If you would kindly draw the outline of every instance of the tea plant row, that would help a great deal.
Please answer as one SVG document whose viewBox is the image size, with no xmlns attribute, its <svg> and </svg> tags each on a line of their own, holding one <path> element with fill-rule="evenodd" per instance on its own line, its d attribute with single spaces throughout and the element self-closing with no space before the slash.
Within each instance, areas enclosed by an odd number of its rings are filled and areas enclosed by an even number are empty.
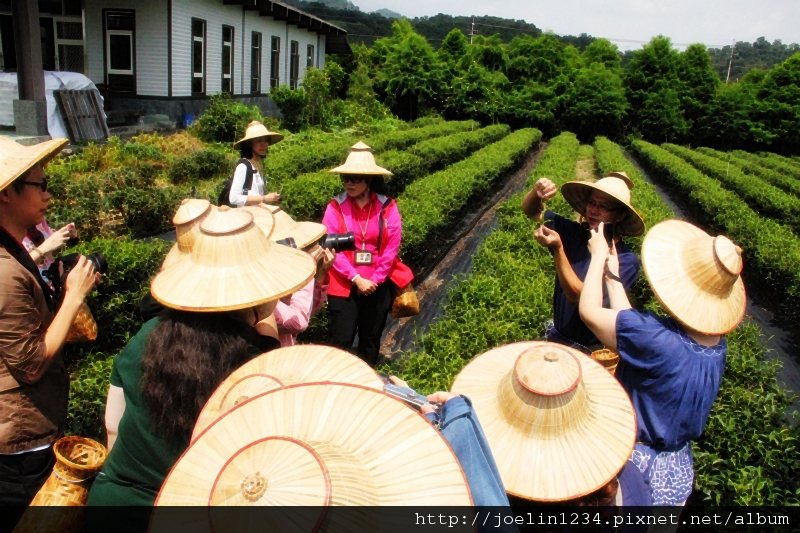
<svg viewBox="0 0 800 533">
<path fill-rule="evenodd" d="M 697 149 L 698 152 L 708 156 L 713 157 L 723 162 L 728 163 L 735 169 L 759 178 L 768 184 L 773 185 L 796 197 L 800 197 L 800 181 L 786 174 L 780 172 L 763 163 L 767 160 L 754 154 L 747 154 L 747 157 L 742 156 L 743 152 L 731 152 L 727 153 L 708 148 L 702 147 Z"/>
</svg>

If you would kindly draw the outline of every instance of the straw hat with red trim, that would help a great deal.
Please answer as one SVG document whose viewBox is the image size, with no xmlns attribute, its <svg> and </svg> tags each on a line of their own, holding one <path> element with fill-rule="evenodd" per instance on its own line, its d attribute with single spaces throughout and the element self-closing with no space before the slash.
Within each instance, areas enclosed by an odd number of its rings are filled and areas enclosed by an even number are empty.
<svg viewBox="0 0 800 533">
<path fill-rule="evenodd" d="M 251 397 L 283 386 L 301 383 L 326 381 L 361 385 L 378 390 L 382 390 L 383 382 L 376 372 L 363 360 L 345 351 L 327 346 L 305 345 L 297 345 L 271 351 L 253 359 L 239 368 L 221 383 L 209 399 L 200 414 L 193 432 L 192 441 L 223 413 Z"/>
<path fill-rule="evenodd" d="M 24 146 L 7 137 L 0 136 L 0 192 L 18 178 L 38 164 L 44 166 L 59 154 L 69 141 L 63 138 L 55 139 L 31 146 Z"/>
<path fill-rule="evenodd" d="M 170 250 L 162 264 L 162 269 L 168 267 L 176 262 L 184 255 L 190 254 L 195 241 L 200 231 L 199 227 L 202 222 L 208 215 L 212 209 L 217 209 L 208 200 L 200 199 L 184 199 L 173 218 L 173 223 L 176 228 L 176 243 Z"/>
<path fill-rule="evenodd" d="M 613 376 L 601 365 L 574 349 L 548 342 L 521 342 L 496 348 L 474 358 L 457 376 L 451 391 L 470 397 L 482 425 L 508 493 L 525 499 L 541 501 L 565 501 L 592 493 L 610 482 L 623 467 L 633 449 L 636 435 L 635 413 L 627 394 Z"/>
<path fill-rule="evenodd" d="M 223 206 L 211 211 L 202 223 L 191 253 L 185 254 L 158 274 L 151 283 L 151 291 L 154 298 L 167 307 L 198 312 L 228 311 L 252 307 L 275 300 L 299 290 L 311 280 L 315 272 L 315 262 L 307 253 L 270 242 L 253 221 L 253 215 L 247 211 Z"/>
<path fill-rule="evenodd" d="M 390 171 L 377 165 L 370 147 L 361 141 L 351 147 L 351 151 L 344 164 L 329 171 L 329 173 L 340 174 L 353 174 L 366 176 L 377 175 L 384 175 L 389 176 L 393 175 Z"/>
<path fill-rule="evenodd" d="M 631 196 L 630 192 L 633 188 L 633 183 L 624 172 L 612 172 L 602 179 L 595 181 L 574 181 L 566 183 L 561 187 L 561 191 L 566 201 L 579 213 L 583 214 L 594 190 L 602 192 L 612 197 L 622 205 L 627 214 L 622 221 L 615 223 L 615 230 L 619 235 L 636 236 L 644 234 L 645 230 L 645 224 L 642 216 L 631 204 Z"/>
<path fill-rule="evenodd" d="M 155 506 L 211 505 L 270 506 L 302 505 L 321 509 L 308 519 L 308 531 L 353 531 L 355 525 L 336 523 L 338 514 L 325 514 L 325 506 L 402 506 L 473 505 L 470 491 L 458 460 L 446 440 L 422 415 L 381 391 L 358 385 L 326 383 L 306 383 L 281 388 L 250 398 L 225 413 L 202 432 L 177 462 L 161 487 Z M 150 531 L 161 531 L 168 527 L 169 509 L 164 516 L 156 509 Z M 219 530 L 214 509 L 205 515 L 199 530 Z M 361 523 L 357 529 L 363 531 L 386 531 L 386 524 Z"/>
<path fill-rule="evenodd" d="M 740 274 L 743 268 L 742 250 L 724 235 L 713 237 L 690 223 L 677 220 L 666 220 L 654 226 L 645 237 L 642 248 L 642 261 L 647 278 L 658 300 L 675 318 L 694 331 L 709 335 L 723 335 L 735 329 L 744 316 L 746 305 L 745 287 Z"/>
<path fill-rule="evenodd" d="M 245 136 L 234 144 L 234 148 L 239 149 L 244 142 L 260 138 L 267 138 L 270 145 L 274 145 L 284 139 L 283 135 L 279 133 L 269 131 L 260 121 L 252 121 L 248 126 L 245 133 Z"/>
</svg>

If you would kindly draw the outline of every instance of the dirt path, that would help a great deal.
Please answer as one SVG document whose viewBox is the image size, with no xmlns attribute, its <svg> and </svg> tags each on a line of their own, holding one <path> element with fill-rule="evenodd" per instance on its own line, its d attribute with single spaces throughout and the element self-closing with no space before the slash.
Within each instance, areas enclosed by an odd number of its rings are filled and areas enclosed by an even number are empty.
<svg viewBox="0 0 800 533">
<path fill-rule="evenodd" d="M 800 395 L 800 327 L 787 319 L 777 316 L 768 309 L 771 305 L 770 299 L 765 295 L 753 284 L 747 284 L 747 276 L 745 272 L 745 282 L 748 289 L 746 314 L 760 327 L 763 333 L 762 341 L 771 351 L 770 356 L 780 361 L 783 365 L 778 375 L 778 379 L 785 387 L 796 395 Z M 679 197 L 674 199 L 670 192 L 653 181 L 635 158 L 625 151 L 622 152 L 639 170 L 648 182 L 653 185 L 661 197 L 675 213 L 677 218 L 695 223 L 679 203 Z M 793 404 L 794 409 L 800 409 L 800 397 Z"/>
<path fill-rule="evenodd" d="M 580 159 L 576 162 L 576 179 L 584 181 L 593 181 L 599 177 L 599 171 L 596 163 L 596 159 L 594 153 L 594 148 L 590 145 L 581 145 Z"/>
<path fill-rule="evenodd" d="M 497 227 L 497 206 L 512 195 L 522 190 L 526 179 L 547 144 L 541 143 L 538 150 L 530 154 L 521 168 L 509 177 L 501 189 L 462 219 L 458 226 L 453 232 L 455 236 L 431 266 L 418 277 L 422 280 L 415 288 L 420 301 L 421 312 L 418 316 L 398 320 L 390 317 L 381 342 L 381 353 L 388 358 L 396 359 L 404 352 L 413 350 L 418 336 L 426 332 L 429 328 L 441 315 L 449 286 L 457 276 L 465 274 L 471 270 L 473 258 L 483 240 Z"/>
</svg>

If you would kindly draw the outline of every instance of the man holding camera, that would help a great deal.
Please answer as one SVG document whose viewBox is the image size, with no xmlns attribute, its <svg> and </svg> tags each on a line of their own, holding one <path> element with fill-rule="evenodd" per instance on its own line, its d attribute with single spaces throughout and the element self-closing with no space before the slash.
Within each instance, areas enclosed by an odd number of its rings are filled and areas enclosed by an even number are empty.
<svg viewBox="0 0 800 533">
<path fill-rule="evenodd" d="M 598 181 L 572 181 L 563 185 L 561 191 L 565 199 L 580 216 L 580 222 L 576 222 L 545 209 L 544 202 L 558 194 L 555 184 L 547 178 L 540 178 L 523 201 L 522 210 L 530 218 L 536 221 L 546 221 L 533 233 L 537 242 L 550 250 L 553 255 L 557 275 L 553 300 L 553 322 L 546 324 L 546 340 L 572 347 L 588 354 L 600 347 L 598 339 L 581 320 L 578 307 L 583 284 L 591 259 L 588 248 L 589 231 L 597 228 L 601 222 L 613 232 L 606 238 L 617 243 L 620 266 L 619 279 L 627 292 L 637 281 L 640 263 L 635 254 L 620 240 L 620 236 L 638 236 L 644 233 L 645 226 L 642 217 L 630 202 L 630 191 L 633 187 L 633 183 L 624 172 L 612 172 Z"/>
<path fill-rule="evenodd" d="M 30 147 L 22 146 L 7 138 L 0 137 L 0 363 L 0 502 L 0 506 L 27 506 L 51 472 L 55 459 L 51 446 L 64 431 L 67 415 L 69 379 L 60 353 L 73 321 L 86 297 L 100 281 L 100 275 L 85 257 L 80 257 L 64 281 L 62 294 L 56 295 L 42 278 L 36 264 L 22 244 L 28 229 L 42 222 L 50 199 L 43 167 L 59 153 L 67 143 L 67 139 L 57 139 Z"/>
</svg>

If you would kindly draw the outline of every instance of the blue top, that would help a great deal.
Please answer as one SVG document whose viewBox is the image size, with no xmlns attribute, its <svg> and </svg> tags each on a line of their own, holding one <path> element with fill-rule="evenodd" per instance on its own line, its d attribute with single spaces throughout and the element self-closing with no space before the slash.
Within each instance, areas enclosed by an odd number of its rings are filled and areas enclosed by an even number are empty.
<svg viewBox="0 0 800 533">
<path fill-rule="evenodd" d="M 584 280 L 591 261 L 591 256 L 588 249 L 588 232 L 585 226 L 547 210 L 544 214 L 544 219 L 552 223 L 547 226 L 559 233 L 565 254 L 579 280 Z M 579 317 L 578 304 L 569 302 L 557 276 L 555 283 L 553 301 L 554 325 L 560 334 L 572 341 L 587 347 L 600 342 Z M 637 281 L 640 265 L 640 261 L 621 239 L 616 245 L 620 266 L 620 277 L 627 292 Z M 607 296 L 604 288 L 604 307 L 609 307 Z"/>
<path fill-rule="evenodd" d="M 723 337 L 715 347 L 702 346 L 688 336 L 680 325 L 671 318 L 661 317 L 649 311 L 643 313 L 629 309 L 619 312 L 616 323 L 617 349 L 621 357 L 615 375 L 631 399 L 637 418 L 637 440 L 657 450 L 677 450 L 701 435 L 720 387 L 726 361 L 727 345 Z"/>
</svg>

